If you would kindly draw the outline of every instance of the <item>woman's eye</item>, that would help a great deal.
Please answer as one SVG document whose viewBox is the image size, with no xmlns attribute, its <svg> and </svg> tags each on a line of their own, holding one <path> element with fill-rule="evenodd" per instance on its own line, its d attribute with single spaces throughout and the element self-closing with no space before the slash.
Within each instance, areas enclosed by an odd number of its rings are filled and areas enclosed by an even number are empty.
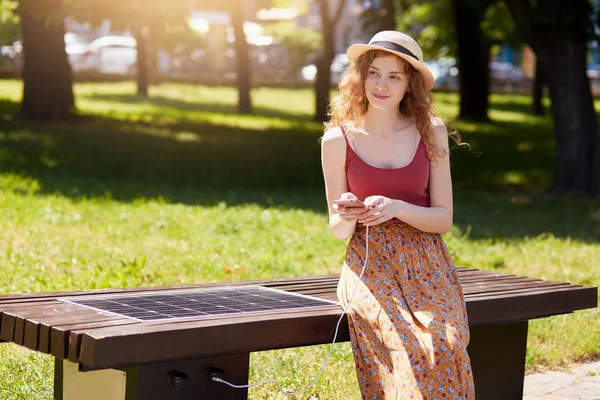
<svg viewBox="0 0 600 400">
<path fill-rule="evenodd" d="M 375 71 L 370 71 L 368 72 L 372 75 L 377 75 L 377 72 Z"/>
</svg>

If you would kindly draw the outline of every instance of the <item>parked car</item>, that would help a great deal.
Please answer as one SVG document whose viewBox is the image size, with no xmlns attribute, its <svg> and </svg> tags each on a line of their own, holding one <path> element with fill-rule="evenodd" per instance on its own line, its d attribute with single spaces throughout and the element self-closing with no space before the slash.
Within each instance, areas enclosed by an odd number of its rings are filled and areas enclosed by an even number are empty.
<svg viewBox="0 0 600 400">
<path fill-rule="evenodd" d="M 599 84 L 600 82 L 600 64 L 597 64 L 589 63 L 587 67 L 587 71 L 586 72 L 589 79 L 592 84 Z"/>
<path fill-rule="evenodd" d="M 510 63 L 506 62 L 496 62 L 498 61 L 489 63 L 490 71 L 490 80 L 492 85 L 517 87 L 523 85 L 525 81 L 525 76 L 521 68 Z"/>
<path fill-rule="evenodd" d="M 349 61 L 346 53 L 337 53 L 332 61 L 330 69 L 331 73 L 331 81 L 336 84 L 339 83 L 344 73 L 347 69 L 349 65 Z M 317 68 L 315 64 L 309 64 L 302 68 L 300 72 L 302 80 L 312 81 L 316 80 Z"/>
<path fill-rule="evenodd" d="M 65 49 L 70 64 L 73 71 L 78 71 L 88 69 L 87 59 L 89 43 L 82 38 L 78 35 L 73 33 L 67 32 L 64 37 L 65 45 Z"/>
<path fill-rule="evenodd" d="M 92 70 L 104 73 L 123 74 L 129 75 L 135 73 L 137 60 L 137 44 L 135 38 L 126 36 L 104 36 L 93 41 L 87 46 L 87 50 L 84 61 L 82 61 L 85 65 L 85 69 Z"/>
<path fill-rule="evenodd" d="M 17 40 L 10 45 L 5 45 L 0 48 L 0 66 L 17 70 L 21 70 L 23 67 L 23 48 L 21 40 Z"/>
<path fill-rule="evenodd" d="M 456 66 L 456 59 L 449 57 L 443 57 L 437 60 L 426 62 L 425 63 L 432 73 L 434 77 L 434 89 L 457 89 L 459 84 L 458 77 L 459 72 Z"/>
</svg>

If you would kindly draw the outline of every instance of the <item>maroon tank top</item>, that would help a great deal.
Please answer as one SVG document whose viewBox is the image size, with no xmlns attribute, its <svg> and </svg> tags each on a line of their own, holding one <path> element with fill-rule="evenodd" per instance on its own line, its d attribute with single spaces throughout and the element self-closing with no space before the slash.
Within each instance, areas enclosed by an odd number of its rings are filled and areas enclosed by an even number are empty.
<svg viewBox="0 0 600 400">
<path fill-rule="evenodd" d="M 425 145 L 421 137 L 413 158 L 408 165 L 400 168 L 380 168 L 372 166 L 359 157 L 351 147 L 343 127 L 341 127 L 347 144 L 346 149 L 346 163 L 345 167 L 349 191 L 356 195 L 363 202 L 367 196 L 380 195 L 393 199 L 401 200 L 414 205 L 426 207 L 430 207 L 429 185 L 430 163 L 427 157 Z M 400 222 L 396 218 L 393 222 Z"/>
</svg>

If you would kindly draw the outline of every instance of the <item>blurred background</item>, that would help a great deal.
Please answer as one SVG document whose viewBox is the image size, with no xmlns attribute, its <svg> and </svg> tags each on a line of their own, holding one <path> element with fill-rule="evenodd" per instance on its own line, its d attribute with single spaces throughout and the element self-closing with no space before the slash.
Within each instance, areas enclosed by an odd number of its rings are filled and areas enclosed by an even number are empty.
<svg viewBox="0 0 600 400">
<path fill-rule="evenodd" d="M 136 35 L 129 23 L 112 18 L 109 8 L 105 10 L 106 20 L 72 13 L 64 19 L 64 46 L 75 80 L 109 80 L 136 76 L 138 59 L 138 40 L 143 39 L 146 49 L 144 56 L 152 81 L 186 81 L 198 83 L 212 83 L 233 84 L 236 78 L 236 57 L 234 28 L 226 3 L 236 3 L 231 0 L 223 2 L 200 1 L 172 2 L 189 5 L 188 9 L 166 15 L 155 10 L 147 16 L 155 20 L 144 26 L 144 35 Z M 321 8 L 319 1 L 299 0 L 246 0 L 238 3 L 244 38 L 248 45 L 247 54 L 255 84 L 305 86 L 315 81 L 317 73 L 315 63 L 323 49 Z M 436 89 L 457 90 L 460 71 L 456 64 L 456 50 L 451 37 L 452 27 L 430 25 L 431 13 L 428 9 L 436 5 L 431 1 L 417 5 L 406 1 L 398 7 L 401 17 L 397 27 L 421 37 L 428 65 L 434 73 Z M 490 84 L 493 91 L 527 92 L 535 76 L 535 56 L 530 47 L 516 39 L 511 31 L 500 31 L 501 27 L 490 27 L 492 43 L 489 54 Z M 337 83 L 348 64 L 344 51 L 353 43 L 367 42 L 374 33 L 381 29 L 393 28 L 384 26 L 385 0 L 346 0 L 340 10 L 340 15 L 334 26 L 333 57 L 330 68 L 332 85 Z M 5 19 L 1 40 L 0 66 L 2 77 L 19 76 L 23 66 L 23 45 L 19 29 L 10 29 Z M 595 84 L 599 78 L 600 51 L 594 46 L 590 50 L 587 73 Z M 506 13 L 505 6 L 499 6 L 500 10 L 486 17 L 490 26 L 496 24 L 497 12 Z M 330 13 L 338 6 L 339 0 L 327 0 Z M 114 16 L 121 13 L 122 7 L 114 9 Z M 140 7 L 152 6 L 140 1 Z M 507 13 L 501 18 L 510 19 Z"/>
<path fill-rule="evenodd" d="M 348 64 L 345 51 L 350 44 L 368 41 L 377 31 L 395 29 L 411 34 L 423 48 L 427 65 L 435 73 L 434 106 L 450 130 L 457 130 L 469 146 L 451 146 L 454 211 L 453 227 L 444 237 L 456 265 L 600 287 L 600 119 L 598 25 L 600 0 L 65 0 L 0 0 L 0 294 L 133 287 L 336 274 L 342 264 L 346 242 L 335 239 L 329 230 L 319 147 L 329 103 Z M 597 360 L 600 355 L 600 311 L 595 309 L 529 322 L 527 371 L 567 368 L 574 363 Z M 53 358 L 5 343 L 0 348 L 0 399 L 52 399 Z M 302 387 L 315 375 L 329 348 L 318 346 L 252 354 L 250 381 L 278 376 L 285 387 Z M 346 342 L 335 349 L 328 374 L 306 398 L 347 400 L 359 397 L 350 348 Z M 276 399 L 270 386 L 253 389 L 249 398 Z"/>
</svg>

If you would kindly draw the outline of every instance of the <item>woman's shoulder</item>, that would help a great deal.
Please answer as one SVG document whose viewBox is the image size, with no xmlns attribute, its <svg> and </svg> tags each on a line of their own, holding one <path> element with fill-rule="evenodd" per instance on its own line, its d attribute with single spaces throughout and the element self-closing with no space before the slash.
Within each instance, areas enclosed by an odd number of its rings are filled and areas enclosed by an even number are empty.
<svg viewBox="0 0 600 400">
<path fill-rule="evenodd" d="M 435 116 L 430 118 L 431 124 L 434 130 L 445 129 L 446 129 L 446 126 L 442 119 L 439 117 Z"/>
<path fill-rule="evenodd" d="M 344 128 L 340 125 L 329 128 L 326 130 L 323 136 L 321 141 L 323 146 L 338 146 L 346 142 Z"/>
<path fill-rule="evenodd" d="M 447 140 L 448 133 L 447 128 L 445 124 L 441 118 L 437 117 L 432 117 L 431 119 L 431 123 L 433 135 L 434 139 L 438 142 L 442 141 L 443 142 Z"/>
</svg>

